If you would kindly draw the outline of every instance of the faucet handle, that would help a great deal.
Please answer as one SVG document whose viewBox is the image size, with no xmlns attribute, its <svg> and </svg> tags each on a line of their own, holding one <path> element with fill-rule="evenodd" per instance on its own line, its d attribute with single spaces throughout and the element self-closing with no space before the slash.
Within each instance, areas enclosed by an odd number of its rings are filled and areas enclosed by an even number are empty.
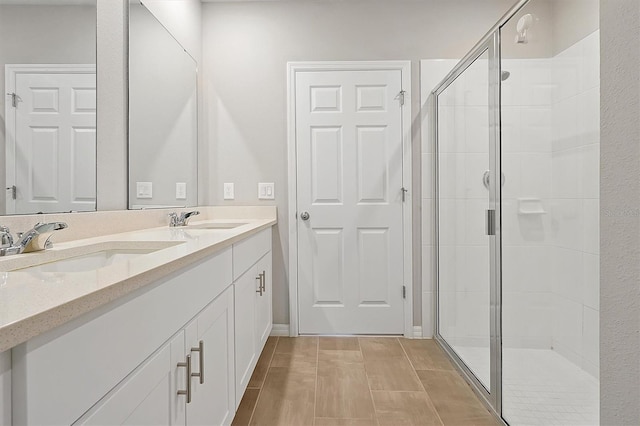
<svg viewBox="0 0 640 426">
<path fill-rule="evenodd" d="M 10 247 L 12 246 L 14 242 L 13 237 L 10 231 L 9 227 L 0 225 L 0 248 L 5 248 Z"/>
</svg>

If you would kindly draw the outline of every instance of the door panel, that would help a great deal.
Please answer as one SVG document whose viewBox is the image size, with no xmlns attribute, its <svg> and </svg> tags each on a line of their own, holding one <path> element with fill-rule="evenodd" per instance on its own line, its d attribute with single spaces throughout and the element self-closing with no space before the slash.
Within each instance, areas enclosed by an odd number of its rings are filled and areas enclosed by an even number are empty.
<svg viewBox="0 0 640 426">
<path fill-rule="evenodd" d="M 15 85 L 17 100 L 15 130 L 15 177 L 11 177 L 17 188 L 17 198 L 15 202 L 15 213 L 78 211 L 95 211 L 96 183 L 96 94 L 95 73 L 70 73 L 16 73 Z"/>
<path fill-rule="evenodd" d="M 402 295 L 403 278 L 402 179 L 403 138 L 402 131 L 402 108 L 396 96 L 401 90 L 402 73 L 398 71 L 346 71 L 300 72 L 296 78 L 297 211 L 310 213 L 308 220 L 298 219 L 298 261 L 299 329 L 301 333 L 353 333 L 402 334 L 404 330 L 404 309 Z"/>
</svg>

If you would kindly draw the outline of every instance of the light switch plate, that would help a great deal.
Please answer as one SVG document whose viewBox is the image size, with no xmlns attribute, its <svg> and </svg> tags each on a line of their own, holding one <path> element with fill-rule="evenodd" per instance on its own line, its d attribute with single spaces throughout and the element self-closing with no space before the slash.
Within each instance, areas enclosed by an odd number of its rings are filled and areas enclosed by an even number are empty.
<svg viewBox="0 0 640 426">
<path fill-rule="evenodd" d="M 270 200 L 275 199 L 275 184 L 273 183 L 258 183 L 258 199 L 268 199 Z"/>
<path fill-rule="evenodd" d="M 235 198 L 234 193 L 234 183 L 224 183 L 224 199 L 227 200 L 232 200 Z"/>
<path fill-rule="evenodd" d="M 136 197 L 139 199 L 151 199 L 152 197 L 152 182 L 136 182 Z"/>
<path fill-rule="evenodd" d="M 176 182 L 176 199 L 179 200 L 186 200 L 187 198 L 187 184 L 182 182 L 178 182 L 177 184 Z"/>
</svg>

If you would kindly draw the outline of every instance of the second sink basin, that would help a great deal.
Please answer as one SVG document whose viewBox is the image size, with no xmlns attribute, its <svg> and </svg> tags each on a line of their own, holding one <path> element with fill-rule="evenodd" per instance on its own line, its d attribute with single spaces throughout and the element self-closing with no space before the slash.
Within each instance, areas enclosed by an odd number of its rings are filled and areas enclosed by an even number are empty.
<svg viewBox="0 0 640 426">
<path fill-rule="evenodd" d="M 220 222 L 218 223 L 207 223 L 188 225 L 187 228 L 194 229 L 209 229 L 213 230 L 220 229 L 231 229 L 248 224 L 246 223 L 228 223 Z"/>
</svg>

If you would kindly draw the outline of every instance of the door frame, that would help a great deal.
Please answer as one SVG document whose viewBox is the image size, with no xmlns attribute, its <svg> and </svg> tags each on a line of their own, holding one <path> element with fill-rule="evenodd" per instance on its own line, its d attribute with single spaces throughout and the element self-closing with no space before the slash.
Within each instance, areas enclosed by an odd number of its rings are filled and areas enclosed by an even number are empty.
<svg viewBox="0 0 640 426">
<path fill-rule="evenodd" d="M 16 79 L 19 74 L 96 74 L 96 64 L 5 64 L 5 164 L 6 168 L 5 175 L 5 187 L 10 188 L 16 183 L 15 170 L 15 165 L 16 142 L 15 138 L 16 126 L 16 110 L 8 99 L 9 95 L 15 93 L 16 87 Z M 6 214 L 15 214 L 16 204 L 9 191 L 5 189 L 6 210 Z M 12 158 L 14 161 L 7 161 Z"/>
<path fill-rule="evenodd" d="M 405 94 L 403 107 L 401 111 L 402 128 L 403 164 L 402 180 L 404 188 L 408 189 L 403 207 L 403 284 L 407 289 L 404 301 L 404 337 L 414 338 L 413 323 L 412 233 L 413 227 L 412 220 L 413 192 L 411 163 L 412 153 L 411 124 L 411 61 L 327 61 L 313 62 L 287 62 L 287 141 L 288 163 L 288 207 L 287 211 L 289 252 L 288 260 L 289 290 L 289 336 L 294 337 L 299 336 L 298 273 L 297 192 L 297 149 L 295 116 L 296 102 L 296 74 L 303 72 L 334 71 L 373 71 L 388 70 L 401 71 L 401 86 Z"/>
</svg>

